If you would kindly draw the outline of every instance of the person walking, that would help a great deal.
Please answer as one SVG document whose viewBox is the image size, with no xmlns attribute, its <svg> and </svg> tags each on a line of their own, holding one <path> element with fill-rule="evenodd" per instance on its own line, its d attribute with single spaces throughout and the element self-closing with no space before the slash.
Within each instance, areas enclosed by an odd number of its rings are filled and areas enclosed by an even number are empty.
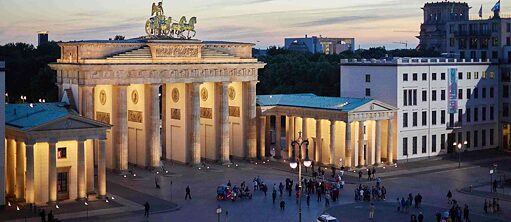
<svg viewBox="0 0 511 222">
<path fill-rule="evenodd" d="M 359 181 L 361 181 L 362 175 L 362 171 L 359 171 L 358 173 L 359 177 Z"/>
<path fill-rule="evenodd" d="M 283 192 L 284 186 L 282 183 L 283 182 L 280 182 L 279 187 L 280 197 L 282 197 L 283 196 Z"/>
<path fill-rule="evenodd" d="M 285 201 L 283 200 L 281 200 L 280 205 L 280 210 L 283 211 L 285 210 Z"/>
<path fill-rule="evenodd" d="M 418 222 L 423 222 L 424 220 L 424 216 L 422 212 L 419 212 L 419 214 L 417 218 L 418 220 Z"/>
<path fill-rule="evenodd" d="M 469 215 L 469 209 L 467 204 L 465 204 L 463 211 L 463 220 L 466 222 L 470 222 Z"/>
<path fill-rule="evenodd" d="M 386 200 L 386 196 L 387 192 L 386 188 L 383 186 L 382 185 L 381 191 L 382 195 L 382 199 L 385 200 Z"/>
<path fill-rule="evenodd" d="M 54 222 L 54 216 L 52 210 L 50 210 L 50 212 L 48 214 L 48 222 Z"/>
<path fill-rule="evenodd" d="M 450 190 L 449 190 L 446 196 L 447 196 L 448 200 L 448 204 L 451 204 L 452 202 L 452 194 Z"/>
<path fill-rule="evenodd" d="M 400 212 L 401 210 L 401 202 L 399 198 L 399 196 L 396 200 L 397 204 L 397 211 Z"/>
<path fill-rule="evenodd" d="M 484 204 L 484 208 L 483 208 L 486 215 L 488 212 L 488 203 L 486 199 L 485 200 Z"/>
<path fill-rule="evenodd" d="M 159 176 L 155 175 L 155 187 L 156 189 L 160 189 L 160 186 L 158 181 L 158 177 Z"/>
<path fill-rule="evenodd" d="M 40 211 L 39 215 L 41 219 L 41 222 L 46 222 L 46 214 L 44 209 Z"/>
<path fill-rule="evenodd" d="M 497 180 L 495 179 L 492 183 L 492 190 L 493 192 L 497 192 Z"/>
<path fill-rule="evenodd" d="M 275 199 L 276 201 L 277 194 L 276 190 L 273 190 L 272 193 L 272 198 L 273 206 L 275 203 Z"/>
<path fill-rule="evenodd" d="M 190 201 L 192 199 L 191 194 L 190 188 L 188 185 L 185 190 L 186 192 L 185 196 L 185 200 L 187 200 L 189 197 Z"/>
<path fill-rule="evenodd" d="M 372 176 L 373 180 L 374 180 L 376 172 L 376 170 L 374 166 L 373 165 L 372 172 Z"/>
<path fill-rule="evenodd" d="M 310 205 L 310 194 L 307 194 L 306 199 L 307 207 L 311 206 Z"/>
<path fill-rule="evenodd" d="M 374 203 L 371 203 L 369 207 L 369 219 L 372 220 L 374 219 L 374 215 L 375 209 Z"/>
<path fill-rule="evenodd" d="M 149 217 L 149 213 L 150 207 L 149 203 L 146 201 L 144 205 L 144 217 L 148 218 Z"/>
<path fill-rule="evenodd" d="M 372 179 L 371 175 L 372 171 L 368 169 L 367 170 L 368 176 L 368 180 L 371 181 Z"/>
</svg>

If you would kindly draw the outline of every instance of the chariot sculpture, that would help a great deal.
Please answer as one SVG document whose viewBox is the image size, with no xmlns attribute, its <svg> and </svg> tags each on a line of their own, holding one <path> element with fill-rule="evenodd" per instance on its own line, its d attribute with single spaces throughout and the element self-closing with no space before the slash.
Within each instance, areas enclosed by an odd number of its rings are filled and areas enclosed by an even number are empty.
<svg viewBox="0 0 511 222">
<path fill-rule="evenodd" d="M 190 39 L 195 37 L 196 33 L 195 29 L 195 25 L 197 21 L 196 17 L 192 17 L 188 22 L 185 16 L 182 16 L 179 22 L 173 22 L 172 16 L 166 17 L 164 13 L 163 6 L 163 2 L 159 2 L 158 4 L 154 3 L 152 4 L 152 8 L 151 17 L 147 21 L 145 26 L 145 30 L 148 36 L 152 38 L 164 37 L 184 39 Z"/>
</svg>

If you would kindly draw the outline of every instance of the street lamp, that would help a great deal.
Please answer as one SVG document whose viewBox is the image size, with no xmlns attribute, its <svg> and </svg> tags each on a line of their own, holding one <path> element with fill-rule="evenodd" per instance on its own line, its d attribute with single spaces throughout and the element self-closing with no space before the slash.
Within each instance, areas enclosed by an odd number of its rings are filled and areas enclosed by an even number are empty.
<svg viewBox="0 0 511 222">
<path fill-rule="evenodd" d="M 27 99 L 27 97 L 22 95 L 21 94 L 20 98 L 23 102 L 24 104 Z"/>
<path fill-rule="evenodd" d="M 216 213 L 218 218 L 218 222 L 220 222 L 220 216 L 222 212 L 222 208 L 218 205 L 217 210 L 216 208 Z"/>
<path fill-rule="evenodd" d="M 86 219 L 88 222 L 89 209 L 88 205 L 89 205 L 87 201 L 85 201 L 84 204 L 86 207 Z"/>
<path fill-rule="evenodd" d="M 301 222 L 302 211 L 301 207 L 301 203 L 302 195 L 301 196 L 302 189 L 301 176 L 301 172 L 302 160 L 305 167 L 310 167 L 312 163 L 312 162 L 309 158 L 308 151 L 308 147 L 309 143 L 308 139 L 302 139 L 301 134 L 303 133 L 299 132 L 299 137 L 298 139 L 291 142 L 292 148 L 292 153 L 291 157 L 290 166 L 292 169 L 296 169 L 298 166 L 298 180 L 297 182 L 299 186 L 298 192 L 299 202 L 299 222 Z M 301 154 L 301 149 L 304 144 L 305 146 L 305 157 L 304 160 Z M 298 155 L 296 155 L 296 146 L 298 146 Z"/>
<path fill-rule="evenodd" d="M 461 164 L 461 156 L 460 156 L 462 148 L 463 148 L 463 145 L 467 146 L 466 145 L 469 143 L 466 141 L 464 141 L 462 145 L 462 143 L 458 143 L 454 142 L 453 145 L 458 148 L 457 153 L 458 151 L 458 168 L 460 168 Z"/>
</svg>

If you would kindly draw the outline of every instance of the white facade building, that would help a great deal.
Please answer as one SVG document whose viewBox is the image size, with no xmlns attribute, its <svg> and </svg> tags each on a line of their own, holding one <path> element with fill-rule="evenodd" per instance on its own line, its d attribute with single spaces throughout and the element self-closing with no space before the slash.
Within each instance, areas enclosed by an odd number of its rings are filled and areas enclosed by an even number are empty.
<svg viewBox="0 0 511 222">
<path fill-rule="evenodd" d="M 405 160 L 415 158 L 424 158 L 459 151 L 453 144 L 467 141 L 467 145 L 463 146 L 463 150 L 472 150 L 494 148 L 499 146 L 499 102 L 498 65 L 487 60 L 461 60 L 441 58 L 395 58 L 382 60 L 341 60 L 340 74 L 341 82 L 341 97 L 370 97 L 398 108 L 395 131 L 397 139 L 397 160 Z"/>
</svg>

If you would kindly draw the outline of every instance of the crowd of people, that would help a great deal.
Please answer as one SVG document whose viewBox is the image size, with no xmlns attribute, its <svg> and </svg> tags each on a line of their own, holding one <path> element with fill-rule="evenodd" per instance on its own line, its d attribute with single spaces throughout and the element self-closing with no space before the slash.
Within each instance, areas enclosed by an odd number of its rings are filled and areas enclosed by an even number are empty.
<svg viewBox="0 0 511 222">
<path fill-rule="evenodd" d="M 367 185 L 358 184 L 360 185 L 355 189 L 354 193 L 354 197 L 356 201 L 361 201 L 382 200 L 386 200 L 386 197 L 387 191 L 385 187 L 386 186 L 382 186 L 381 179 L 377 177 L 376 181 L 377 180 L 376 184 L 370 187 Z"/>
</svg>

